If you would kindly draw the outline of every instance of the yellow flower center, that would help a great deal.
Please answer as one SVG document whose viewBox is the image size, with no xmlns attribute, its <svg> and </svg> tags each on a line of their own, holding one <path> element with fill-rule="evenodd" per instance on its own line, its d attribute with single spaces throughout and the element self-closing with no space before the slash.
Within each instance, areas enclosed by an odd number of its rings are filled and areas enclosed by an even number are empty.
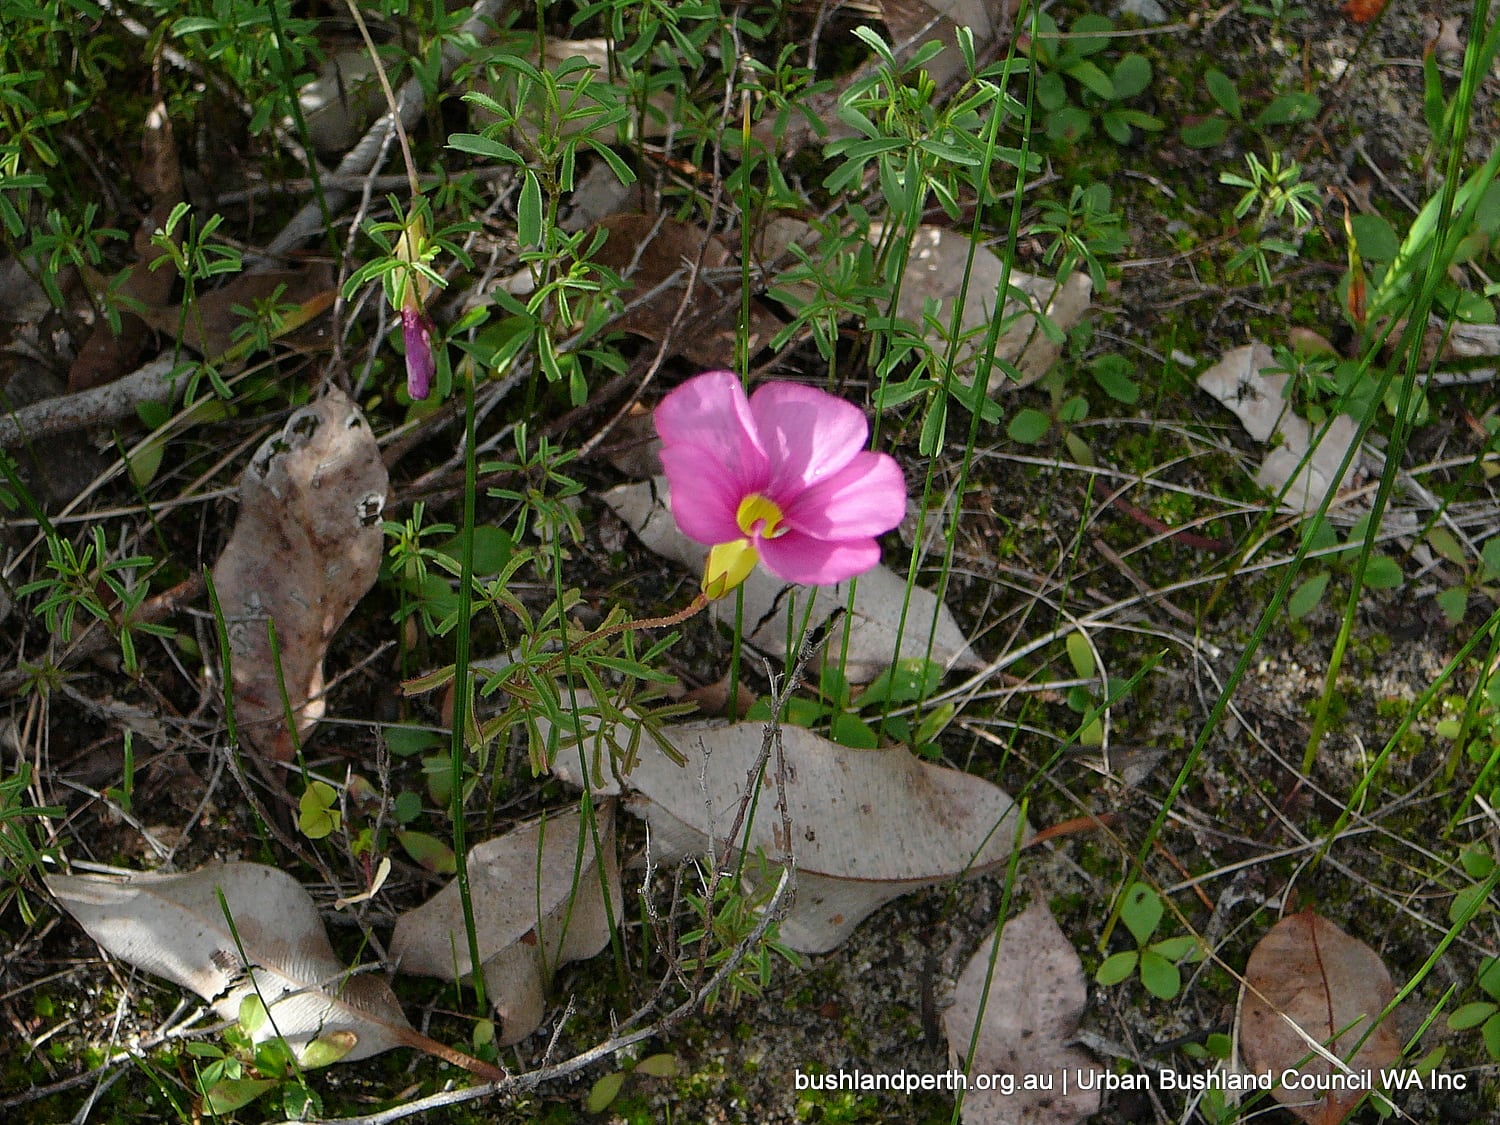
<svg viewBox="0 0 1500 1125">
<path fill-rule="evenodd" d="M 753 570 L 758 560 L 758 552 L 754 544 L 756 539 L 773 539 L 785 533 L 787 528 L 781 525 L 785 515 L 776 503 L 759 493 L 751 493 L 740 502 L 736 515 L 737 525 L 746 537 L 713 546 L 709 553 L 702 582 L 703 591 L 711 600 L 723 597 L 742 583 Z"/>
<path fill-rule="evenodd" d="M 786 529 L 780 526 L 784 514 L 776 503 L 759 493 L 752 493 L 742 500 L 737 510 L 736 520 L 739 527 L 747 536 L 769 539 L 775 538 L 784 533 Z"/>
</svg>

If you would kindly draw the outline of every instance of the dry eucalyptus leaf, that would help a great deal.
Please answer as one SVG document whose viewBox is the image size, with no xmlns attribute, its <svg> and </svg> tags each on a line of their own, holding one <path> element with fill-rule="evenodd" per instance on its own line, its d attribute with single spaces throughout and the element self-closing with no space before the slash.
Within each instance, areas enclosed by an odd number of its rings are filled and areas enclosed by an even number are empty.
<svg viewBox="0 0 1500 1125">
<path fill-rule="evenodd" d="M 1278 435 L 1280 443 L 1268 452 L 1256 477 L 1257 485 L 1281 497 L 1286 510 L 1308 513 L 1316 511 L 1331 488 L 1341 491 L 1351 486 L 1361 461 L 1357 453 L 1341 478 L 1338 469 L 1357 436 L 1357 425 L 1349 415 L 1336 415 L 1328 425 L 1316 432 L 1307 421 L 1294 413 L 1283 396 L 1290 375 L 1266 370 L 1276 365 L 1271 349 L 1258 343 L 1232 349 L 1198 378 L 1198 386 L 1233 412 L 1254 440 L 1265 445 Z"/>
<path fill-rule="evenodd" d="M 486 989 L 500 1019 L 499 1043 L 504 1047 L 523 1040 L 543 1022 L 546 986 L 560 964 L 592 957 L 609 944 L 610 919 L 620 920 L 623 903 L 615 850 L 612 802 L 599 805 L 592 828 L 577 810 L 545 818 L 478 845 L 469 852 L 468 868 L 472 902 Z M 467 976 L 470 957 L 459 889 L 452 882 L 426 903 L 399 916 L 392 939 L 391 954 L 401 970 L 453 980 L 456 972 Z"/>
<path fill-rule="evenodd" d="M 604 218 L 596 227 L 608 232 L 608 239 L 593 256 L 593 261 L 622 275 L 632 286 L 620 295 L 628 310 L 613 323 L 615 329 L 640 335 L 659 344 L 670 337 L 671 349 L 701 367 L 724 368 L 731 365 L 735 347 L 739 301 L 724 306 L 725 314 L 719 321 L 703 322 L 702 315 L 713 311 L 720 295 L 700 271 L 718 271 L 737 266 L 737 258 L 717 236 L 709 235 L 696 226 L 667 217 L 636 213 L 621 213 Z M 749 335 L 752 354 L 765 344 L 780 329 L 780 322 L 757 304 L 752 302 Z M 672 330 L 693 268 L 702 260 L 691 300 Z M 679 274 L 678 280 L 646 299 L 653 291 Z M 733 291 L 738 292 L 739 278 L 735 278 Z"/>
<path fill-rule="evenodd" d="M 125 270 L 114 303 L 138 303 L 149 306 L 166 302 L 176 281 L 176 272 L 169 268 L 150 269 L 152 262 L 167 253 L 151 241 L 156 231 L 165 225 L 174 207 L 183 200 L 183 187 L 174 131 L 164 103 L 158 102 L 149 112 L 144 123 L 140 161 L 136 169 L 136 185 L 151 198 L 151 206 L 134 233 L 132 244 L 136 262 Z M 134 368 L 148 341 L 148 326 L 128 308 L 120 314 L 120 332 L 117 336 L 108 320 L 101 320 L 80 347 L 69 372 L 68 391 L 77 392 L 113 382 Z"/>
<path fill-rule="evenodd" d="M 1309 1040 L 1343 1059 L 1348 1071 L 1362 1079 L 1375 1078 L 1399 1059 L 1401 1046 L 1393 1020 L 1387 1019 L 1371 1031 L 1371 1021 L 1382 1012 L 1394 994 L 1391 976 L 1376 952 L 1310 909 L 1283 919 L 1262 938 L 1251 953 L 1246 969 L 1238 1039 L 1242 1057 L 1252 1072 L 1280 1074 L 1297 1069 L 1309 1083 L 1318 1083 L 1343 1070 L 1315 1052 Z M 1272 1096 L 1309 1125 L 1340 1125 L 1363 1096 L 1360 1090 L 1285 1089 L 1278 1085 Z M 1354 1045 L 1368 1035 L 1356 1052 Z"/>
<path fill-rule="evenodd" d="M 957 46 L 956 31 L 958 27 L 968 27 L 972 30 L 975 53 L 981 59 L 1009 33 L 1011 5 L 1002 0 L 881 0 L 880 8 L 898 57 L 905 57 L 927 42 L 936 41 L 943 43 L 943 52 L 924 67 L 940 89 L 965 77 L 964 59 Z"/>
<path fill-rule="evenodd" d="M 972 670 L 982 666 L 950 611 L 929 591 L 917 587 L 906 600 L 905 580 L 882 564 L 858 577 L 852 613 L 848 617 L 848 649 L 843 668 L 849 683 L 868 682 L 898 658 L 929 659 L 948 668 Z M 671 515 L 666 477 L 647 482 L 621 485 L 605 493 L 603 499 L 650 549 L 701 576 L 709 548 L 683 536 Z M 772 657 L 784 658 L 788 636 L 798 635 L 813 589 L 789 586 L 760 566 L 744 581 L 744 632 L 750 644 Z M 848 601 L 848 583 L 817 588 L 809 630 L 814 629 Z M 711 610 L 719 619 L 733 622 L 735 598 L 716 601 Z M 906 624 L 898 654 L 896 643 L 903 602 L 907 602 Z M 828 642 L 843 655 L 844 633 L 840 625 Z M 937 624 L 930 653 L 927 636 L 934 620 Z"/>
<path fill-rule="evenodd" d="M 1012 362 L 1022 374 L 1016 386 L 1027 386 L 1045 374 L 1061 355 L 1062 339 L 1082 318 L 1091 306 L 1092 282 L 1086 273 L 1073 271 L 1060 286 L 1052 279 L 1012 269 L 1009 275 L 1010 292 L 1004 303 L 1004 316 L 1014 320 L 997 341 L 996 358 Z M 960 233 L 936 226 L 921 226 L 913 237 L 898 304 L 897 314 L 928 332 L 923 315 L 924 303 L 931 298 L 939 301 L 937 319 L 944 327 L 943 334 L 929 334 L 929 344 L 942 355 L 948 347 L 947 327 L 966 275 L 971 239 Z M 975 249 L 960 325 L 961 338 L 955 370 L 968 382 L 973 378 L 976 357 L 995 310 L 1006 267 L 1002 259 L 982 244 Z M 1035 312 L 1041 308 L 1060 334 L 1058 338 L 1049 337 L 1039 326 Z M 996 370 L 988 382 L 992 392 L 1009 382 Z M 871 224 L 870 239 L 877 242 L 885 231 L 881 224 Z"/>
<path fill-rule="evenodd" d="M 51 892 L 105 950 L 148 973 L 166 978 L 204 997 L 224 1019 L 237 1019 L 242 999 L 258 993 L 272 1016 L 256 1033 L 257 1039 L 272 1038 L 279 1031 L 300 1056 L 310 1041 L 340 1032 L 353 1033 L 356 1042 L 344 1061 L 355 1061 L 401 1045 L 424 1047 L 424 1041 L 409 1026 L 385 979 L 374 973 L 353 974 L 335 957 L 312 899 L 293 876 L 275 867 L 238 862 L 206 867 L 186 875 L 136 873 L 123 877 L 49 875 L 46 881 Z"/>
<path fill-rule="evenodd" d="M 143 304 L 139 314 L 149 327 L 180 342 L 205 357 L 218 358 L 236 345 L 235 332 L 251 322 L 235 308 L 250 310 L 274 297 L 278 305 L 321 310 L 331 306 L 337 288 L 331 269 L 324 263 L 292 269 L 270 269 L 258 272 L 238 274 L 224 286 L 197 295 L 185 314 L 183 306 Z"/>
<path fill-rule="evenodd" d="M 964 1125 L 1072 1125 L 1099 1111 L 1098 1083 L 1092 1090 L 1077 1090 L 1075 1074 L 1103 1069 L 1083 1051 L 1071 1045 L 1087 1003 L 1087 986 L 1080 958 L 1044 903 L 1038 902 L 1004 925 L 986 998 L 985 984 L 991 961 L 993 934 L 984 939 L 956 982 L 952 1005 L 942 1014 L 953 1069 L 964 1069 L 978 1019 L 978 1036 L 968 1072 L 1011 1076 L 1012 1092 L 972 1090 L 965 1094 L 962 1110 Z M 1062 1075 L 1068 1075 L 1067 1092 L 1063 1092 Z"/>
<path fill-rule="evenodd" d="M 233 532 L 214 569 L 213 580 L 229 637 L 235 715 L 242 739 L 265 756 L 285 762 L 293 756 L 293 739 L 286 726 L 277 669 L 278 661 L 299 736 L 306 734 L 325 711 L 323 662 L 326 650 L 338 627 L 376 580 L 382 552 L 381 516 L 390 483 L 377 444 L 360 410 L 336 389 L 318 402 L 294 411 L 282 430 L 261 444 L 241 478 L 239 515 Z M 278 653 L 273 657 L 267 621 L 274 621 Z"/>
<path fill-rule="evenodd" d="M 766 735 L 763 724 L 710 722 L 668 724 L 659 731 L 685 762 L 680 766 L 647 739 L 629 775 L 597 785 L 600 795 L 628 794 L 628 809 L 649 822 L 654 857 L 664 863 L 712 852 L 719 863 L 731 862 L 742 843 L 774 864 L 790 848 L 797 870 L 796 900 L 780 925 L 780 939 L 793 950 L 817 954 L 835 948 L 875 909 L 906 892 L 960 877 L 980 874 L 1007 862 L 1015 845 L 1031 835 L 1009 795 L 981 778 L 918 760 L 905 749 L 850 750 L 800 727 L 782 727 L 786 793 L 777 790 L 778 759 L 773 751 L 757 801 L 748 787 Z M 597 730 L 587 737 L 591 777 L 613 776 L 604 743 L 627 744 L 629 732 Z M 552 771 L 569 784 L 581 784 L 580 751 L 565 732 L 559 732 L 561 744 Z M 753 802 L 733 839 L 728 838 L 746 801 Z M 791 835 L 783 834 L 783 806 Z"/>
</svg>

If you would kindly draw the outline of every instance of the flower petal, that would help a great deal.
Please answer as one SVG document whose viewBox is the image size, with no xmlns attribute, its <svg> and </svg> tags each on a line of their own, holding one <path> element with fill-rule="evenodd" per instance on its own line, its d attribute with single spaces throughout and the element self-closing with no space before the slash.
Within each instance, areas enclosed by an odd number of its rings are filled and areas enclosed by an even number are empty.
<svg viewBox="0 0 1500 1125">
<path fill-rule="evenodd" d="M 690 445 L 664 445 L 659 453 L 667 478 L 673 517 L 683 534 L 697 542 L 714 545 L 745 537 L 736 520 L 737 509 L 743 497 L 739 484 L 723 464 L 699 447 Z"/>
<path fill-rule="evenodd" d="M 816 538 L 832 540 L 861 538 L 879 535 L 898 525 L 906 513 L 906 489 L 904 477 L 898 464 L 888 454 L 860 451 L 848 465 L 795 497 L 785 510 L 785 521 L 788 526 Z"/>
<path fill-rule="evenodd" d="M 786 582 L 808 585 L 831 585 L 869 570 L 879 562 L 880 548 L 875 539 L 820 540 L 793 530 L 777 538 L 757 540 L 755 544 L 767 569 Z"/>
<path fill-rule="evenodd" d="M 401 314 L 408 394 L 414 400 L 423 400 L 428 396 L 435 372 L 435 363 L 431 343 L 432 323 L 418 307 L 403 307 Z"/>
<path fill-rule="evenodd" d="M 699 449 L 699 461 L 717 463 L 737 482 L 741 496 L 764 489 L 770 474 L 769 463 L 756 438 L 749 404 L 737 377 L 726 371 L 712 371 L 691 378 L 667 395 L 656 408 L 653 420 L 666 448 L 678 445 Z"/>
<path fill-rule="evenodd" d="M 863 413 L 856 405 L 818 389 L 785 382 L 772 382 L 757 388 L 749 403 L 759 441 L 772 467 L 768 494 L 781 505 L 793 500 L 798 492 L 842 469 L 864 446 L 870 429 Z"/>
</svg>

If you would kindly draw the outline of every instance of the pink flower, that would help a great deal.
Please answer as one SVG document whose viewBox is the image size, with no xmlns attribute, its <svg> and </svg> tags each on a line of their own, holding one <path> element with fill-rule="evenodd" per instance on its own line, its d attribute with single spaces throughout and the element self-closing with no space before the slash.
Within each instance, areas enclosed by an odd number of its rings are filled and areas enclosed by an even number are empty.
<svg viewBox="0 0 1500 1125">
<path fill-rule="evenodd" d="M 787 582 L 810 585 L 831 585 L 871 569 L 880 559 L 876 536 L 893 528 L 905 514 L 906 492 L 902 471 L 889 455 L 864 450 L 869 425 L 859 407 L 819 390 L 785 382 L 764 383 L 748 400 L 736 375 L 714 370 L 692 378 L 669 394 L 655 411 L 655 425 L 663 441 L 661 458 L 669 483 L 673 515 L 681 531 L 692 540 L 711 545 L 702 587 L 710 597 L 720 597 L 743 581 L 761 558 L 769 571 Z"/>
<path fill-rule="evenodd" d="M 401 314 L 408 392 L 412 400 L 424 400 L 429 394 L 435 371 L 435 365 L 431 339 L 433 324 L 416 301 L 408 301 L 401 310 Z"/>
</svg>

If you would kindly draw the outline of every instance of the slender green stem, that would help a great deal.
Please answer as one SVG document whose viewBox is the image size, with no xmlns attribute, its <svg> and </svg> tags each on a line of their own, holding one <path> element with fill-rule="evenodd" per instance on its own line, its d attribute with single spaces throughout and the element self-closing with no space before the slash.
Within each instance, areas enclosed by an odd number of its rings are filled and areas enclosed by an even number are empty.
<svg viewBox="0 0 1500 1125">
<path fill-rule="evenodd" d="M 464 800 L 464 773 L 470 697 L 470 654 L 475 512 L 477 486 L 475 390 L 472 367 L 466 363 L 459 368 L 465 399 L 465 422 L 463 519 L 460 534 L 460 556 L 459 608 L 455 639 L 453 715 L 450 745 L 449 779 L 455 875 L 461 903 L 477 1007 L 482 1013 L 485 1008 L 485 990 L 467 861 Z"/>
</svg>

